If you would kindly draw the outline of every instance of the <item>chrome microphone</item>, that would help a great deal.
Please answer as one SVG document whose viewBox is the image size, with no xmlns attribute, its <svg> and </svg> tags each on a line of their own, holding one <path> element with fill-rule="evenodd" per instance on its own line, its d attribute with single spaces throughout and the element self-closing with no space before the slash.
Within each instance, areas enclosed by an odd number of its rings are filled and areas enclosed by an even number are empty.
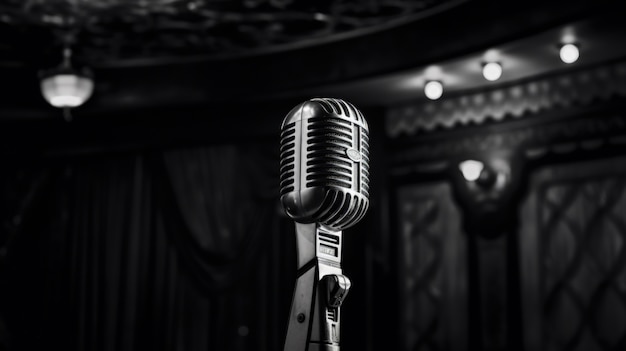
<svg viewBox="0 0 626 351">
<path fill-rule="evenodd" d="M 282 204 L 287 215 L 296 222 L 297 279 L 291 307 L 284 351 L 340 351 L 340 307 L 351 287 L 351 282 L 342 272 L 341 263 L 342 231 L 354 225 L 364 217 L 369 206 L 369 131 L 367 123 L 361 112 L 351 104 L 340 99 L 324 98 L 314 98 L 297 105 L 284 118 L 281 129 L 280 154 L 280 192 Z"/>
<path fill-rule="evenodd" d="M 369 131 L 367 123 L 360 111 L 351 104 L 339 99 L 317 98 L 302 103 L 291 110 L 285 118 L 282 125 L 280 155 L 280 177 L 281 201 L 287 215 L 298 222 L 305 223 L 318 222 L 332 229 L 341 230 L 348 228 L 360 221 L 369 207 Z"/>
</svg>

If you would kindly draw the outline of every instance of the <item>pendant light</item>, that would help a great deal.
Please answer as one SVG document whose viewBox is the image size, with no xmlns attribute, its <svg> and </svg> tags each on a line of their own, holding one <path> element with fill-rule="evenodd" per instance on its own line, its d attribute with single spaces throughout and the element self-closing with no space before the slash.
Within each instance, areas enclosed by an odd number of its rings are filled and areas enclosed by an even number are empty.
<svg viewBox="0 0 626 351">
<path fill-rule="evenodd" d="M 40 78 L 40 88 L 43 96 L 48 103 L 54 107 L 63 109 L 65 118 L 67 121 L 71 120 L 70 110 L 83 104 L 90 98 L 93 92 L 94 86 L 93 76 L 88 69 L 79 70 L 71 66 L 71 58 L 72 52 L 69 47 L 65 47 L 63 51 L 63 61 L 59 67 L 41 73 Z"/>
</svg>

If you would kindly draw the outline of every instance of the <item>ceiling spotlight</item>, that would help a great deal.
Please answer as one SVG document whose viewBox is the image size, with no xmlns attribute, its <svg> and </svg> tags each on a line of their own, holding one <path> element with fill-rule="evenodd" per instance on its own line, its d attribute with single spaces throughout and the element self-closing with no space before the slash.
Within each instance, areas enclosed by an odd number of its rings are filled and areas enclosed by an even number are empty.
<svg viewBox="0 0 626 351">
<path fill-rule="evenodd" d="M 483 65 L 483 69 L 482 72 L 485 79 L 491 81 L 495 81 L 499 79 L 501 77 L 502 73 L 502 66 L 497 62 L 488 62 Z"/>
<path fill-rule="evenodd" d="M 442 96 L 443 92 L 443 86 L 441 82 L 440 81 L 436 81 L 432 80 L 434 81 L 429 81 L 425 84 L 424 88 L 424 92 L 427 98 L 431 100 L 436 100 L 440 98 Z"/>
<path fill-rule="evenodd" d="M 579 49 L 577 45 L 572 43 L 568 43 L 561 46 L 559 54 L 560 54 L 560 58 L 564 63 L 568 64 L 573 63 L 577 61 L 579 57 Z"/>
</svg>

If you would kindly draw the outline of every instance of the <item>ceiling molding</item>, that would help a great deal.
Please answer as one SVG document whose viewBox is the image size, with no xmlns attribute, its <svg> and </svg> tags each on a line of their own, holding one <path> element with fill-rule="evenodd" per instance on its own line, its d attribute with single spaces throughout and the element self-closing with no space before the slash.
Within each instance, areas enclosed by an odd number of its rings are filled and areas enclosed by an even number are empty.
<svg viewBox="0 0 626 351">
<path fill-rule="evenodd" d="M 284 51 L 367 35 L 395 27 L 446 11 L 470 0 L 419 0 L 405 1 L 383 0 L 307 1 L 283 0 L 212 1 L 206 0 L 94 0 L 86 1 L 64 0 L 9 0 L 0 4 L 0 25 L 14 34 L 19 34 L 20 40 L 8 43 L 8 47 L 0 46 L 0 53 L 22 49 L 26 53 L 52 55 L 66 45 L 73 46 L 77 59 L 93 67 L 176 63 L 197 60 L 228 59 Z M 37 49 L 31 50 L 21 45 L 24 40 Z"/>
<path fill-rule="evenodd" d="M 575 71 L 485 91 L 481 91 L 429 102 L 405 105 L 389 109 L 386 118 L 386 127 L 387 135 L 393 138 L 462 127 L 522 118 L 548 111 L 575 106 L 586 106 L 598 100 L 607 100 L 616 96 L 626 97 L 626 60 L 583 70 Z"/>
<path fill-rule="evenodd" d="M 381 97 L 395 94 L 388 86 L 372 85 L 369 93 L 375 95 L 373 99 L 350 86 L 340 91 L 327 88 L 346 83 L 361 85 L 365 81 L 480 51 L 491 46 L 514 41 L 555 27 L 600 14 L 616 13 L 611 6 L 615 2 L 608 0 L 560 0 L 556 1 L 520 0 L 504 3 L 496 0 L 466 0 L 443 11 L 380 30 L 300 47 L 296 45 L 292 49 L 226 59 L 199 59 L 196 55 L 181 54 L 170 60 L 153 59 L 149 56 L 142 59 L 112 62 L 93 68 L 95 84 L 94 95 L 77 113 L 86 116 L 103 112 L 110 113 L 155 107 L 206 106 L 252 103 L 290 99 L 300 100 L 323 95 L 343 98 L 354 103 L 352 96 L 356 93 L 367 100 L 357 106 L 381 106 Z M 46 110 L 50 108 L 39 95 L 37 74 L 45 65 L 56 66 L 60 62 L 53 56 L 48 58 L 36 41 L 28 41 L 6 23 L 0 25 L 0 47 L 24 50 L 5 52 L 4 59 L 12 56 L 27 57 L 27 64 L 17 68 L 9 62 L 0 65 L 0 71 L 11 83 L 11 88 L 0 97 L 0 107 L 13 110 Z M 24 30 L 39 30 L 45 32 L 45 28 L 25 26 Z M 11 0 L 11 3 L 26 4 L 34 1 Z M 8 115 L 1 115 L 0 120 L 14 119 Z M 148 3 L 168 0 L 144 0 Z"/>
</svg>

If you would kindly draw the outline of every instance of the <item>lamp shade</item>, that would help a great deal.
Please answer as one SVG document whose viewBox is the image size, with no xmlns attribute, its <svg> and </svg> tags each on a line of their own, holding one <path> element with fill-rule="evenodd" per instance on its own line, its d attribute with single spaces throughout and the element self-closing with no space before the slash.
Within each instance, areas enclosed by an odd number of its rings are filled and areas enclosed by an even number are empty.
<svg viewBox="0 0 626 351">
<path fill-rule="evenodd" d="M 74 72 L 61 72 L 49 75 L 42 78 L 40 84 L 42 94 L 49 104 L 55 107 L 62 108 L 71 108 L 79 106 L 89 99 L 93 92 L 94 87 L 94 83 L 92 78 L 86 75 L 81 75 Z"/>
</svg>

